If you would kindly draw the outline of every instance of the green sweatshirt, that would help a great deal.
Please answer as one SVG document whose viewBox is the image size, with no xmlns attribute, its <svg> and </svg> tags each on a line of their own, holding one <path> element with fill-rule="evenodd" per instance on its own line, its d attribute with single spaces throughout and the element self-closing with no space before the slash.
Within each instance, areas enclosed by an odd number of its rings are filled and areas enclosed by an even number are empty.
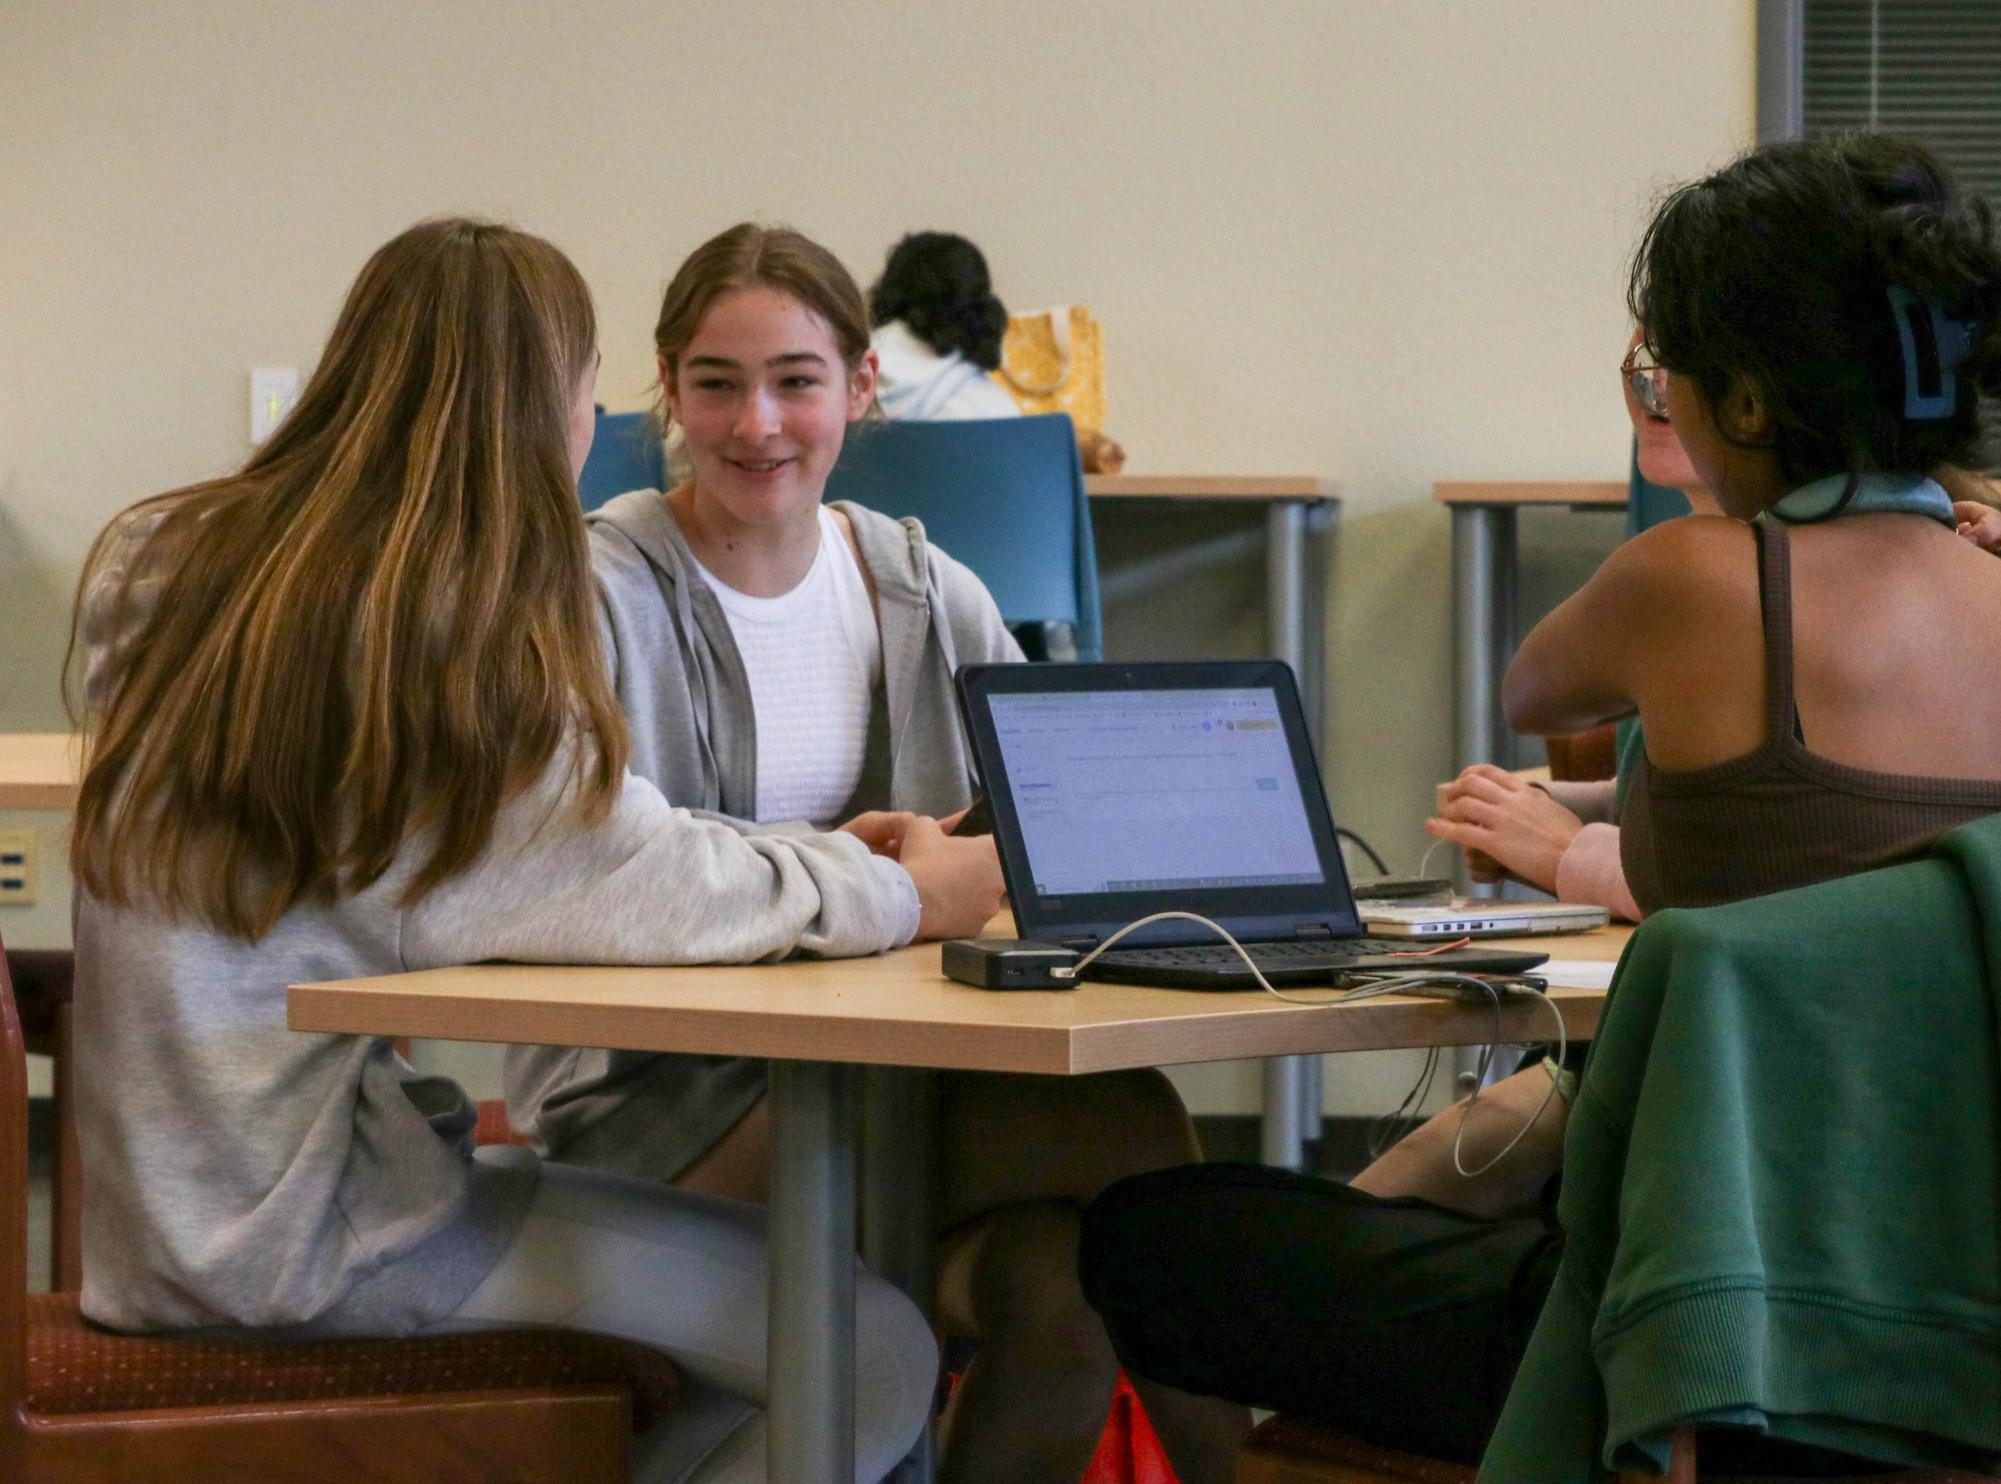
<svg viewBox="0 0 2001 1484">
<path fill-rule="evenodd" d="M 1558 1484 L 1634 1467 L 1664 1470 L 1671 1432 L 1679 1423 L 1733 1425 L 1891 1463 L 1994 1470 L 2001 1462 L 2001 1053 L 1996 1001 L 2001 965 L 2001 816 L 1951 831 L 1920 861 L 1721 908 L 1656 913 L 1634 935 L 1616 979 L 1568 1126 L 1559 1214 L 1568 1239 L 1559 1274 L 1479 1474 L 1492 1484 Z"/>
</svg>

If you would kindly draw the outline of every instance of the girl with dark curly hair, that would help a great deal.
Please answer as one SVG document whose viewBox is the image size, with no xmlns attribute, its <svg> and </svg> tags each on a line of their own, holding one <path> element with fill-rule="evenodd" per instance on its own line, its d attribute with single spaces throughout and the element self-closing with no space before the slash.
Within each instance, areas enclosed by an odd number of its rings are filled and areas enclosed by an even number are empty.
<svg viewBox="0 0 2001 1484">
<path fill-rule="evenodd" d="M 977 245 L 956 234 L 927 231 L 908 234 L 890 251 L 881 277 L 870 292 L 870 317 L 875 329 L 872 339 L 881 367 L 876 396 L 885 414 L 893 419 L 925 421 L 1011 417 L 1020 412 L 1010 395 L 987 375 L 999 367 L 1008 312 L 992 290 L 987 264 Z"/>
</svg>

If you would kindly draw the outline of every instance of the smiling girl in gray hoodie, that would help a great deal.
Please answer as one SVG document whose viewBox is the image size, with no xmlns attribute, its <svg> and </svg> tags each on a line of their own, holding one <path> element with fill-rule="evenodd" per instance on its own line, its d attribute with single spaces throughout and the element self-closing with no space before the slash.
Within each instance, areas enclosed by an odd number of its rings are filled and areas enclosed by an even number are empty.
<svg viewBox="0 0 2001 1484">
<path fill-rule="evenodd" d="M 835 257 L 795 231 L 742 224 L 697 249 L 669 284 L 655 336 L 667 412 L 690 473 L 672 491 L 630 491 L 600 508 L 590 528 L 602 640 L 633 738 L 633 765 L 676 803 L 733 817 L 752 837 L 848 821 L 867 837 L 889 827 L 872 810 L 947 816 L 971 803 L 974 779 L 951 688 L 956 665 L 1021 658 L 987 591 L 967 568 L 926 542 L 921 525 L 822 497 L 850 425 L 870 413 L 877 377 L 862 294 Z M 1075 1481 L 1088 1466 L 1116 1379 L 1116 1360 L 1074 1277 L 1079 1209 L 1112 1179 L 1197 1157 L 1186 1113 L 1165 1077 L 1146 1071 L 1066 1079 L 951 1073 L 941 1077 L 939 1311 L 947 1331 L 981 1339 L 981 1353 L 956 1393 L 940 1471 L 945 1483 Z M 762 1198 L 768 1161 L 762 1062 L 551 1047 L 514 1049 L 507 1062 L 510 1115 L 556 1158 L 744 1198 Z M 1243 1414 L 1215 1403 L 1162 1392 L 1147 1401 L 1190 1484 L 1227 1477 Z"/>
</svg>

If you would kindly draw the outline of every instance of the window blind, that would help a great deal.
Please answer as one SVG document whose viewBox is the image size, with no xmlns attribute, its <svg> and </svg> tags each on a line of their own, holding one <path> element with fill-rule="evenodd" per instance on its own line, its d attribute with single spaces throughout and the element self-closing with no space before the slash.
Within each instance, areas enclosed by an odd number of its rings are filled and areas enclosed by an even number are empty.
<svg viewBox="0 0 2001 1484">
<path fill-rule="evenodd" d="M 2001 0 L 1804 0 L 1801 123 L 1808 138 L 1850 128 L 1878 129 L 1916 137 L 1930 146 L 1959 173 L 1964 184 L 2001 206 Z"/>
</svg>

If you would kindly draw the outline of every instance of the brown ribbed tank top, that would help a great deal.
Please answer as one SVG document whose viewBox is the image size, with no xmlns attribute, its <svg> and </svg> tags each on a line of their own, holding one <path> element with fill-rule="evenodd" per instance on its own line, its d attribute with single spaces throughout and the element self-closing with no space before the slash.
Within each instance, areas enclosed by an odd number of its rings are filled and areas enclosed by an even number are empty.
<svg viewBox="0 0 2001 1484">
<path fill-rule="evenodd" d="M 1832 879 L 1911 858 L 1952 827 L 2001 811 L 2001 782 L 1890 774 L 1843 765 L 1810 752 L 1797 733 L 1789 548 L 1787 529 L 1774 520 L 1756 522 L 1764 656 L 1764 743 L 1753 752 L 1721 764 L 1685 771 L 1661 771 L 1640 755 L 1620 822 L 1622 863 L 1634 900 L 1643 911 L 1721 904 Z"/>
</svg>

